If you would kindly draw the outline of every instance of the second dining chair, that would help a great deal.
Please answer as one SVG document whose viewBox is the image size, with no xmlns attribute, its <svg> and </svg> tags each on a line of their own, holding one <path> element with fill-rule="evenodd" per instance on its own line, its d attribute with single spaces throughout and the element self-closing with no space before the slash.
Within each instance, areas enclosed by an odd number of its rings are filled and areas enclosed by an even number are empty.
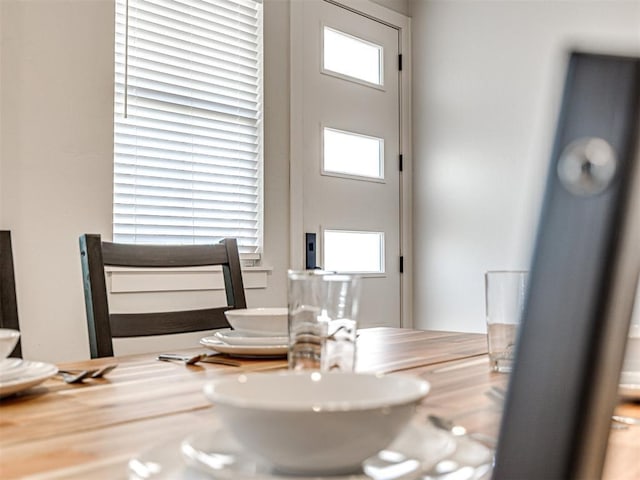
<svg viewBox="0 0 640 480">
<path fill-rule="evenodd" d="M 85 234 L 80 237 L 80 250 L 91 359 L 113 355 L 113 338 L 173 334 L 208 330 L 229 327 L 223 312 L 235 308 L 247 308 L 236 239 L 224 239 L 219 244 L 203 245 L 142 245 L 124 244 L 102 241 L 99 234 Z M 165 312 L 141 313 L 110 313 L 106 285 L 105 266 L 143 268 L 165 268 L 221 266 L 225 285 L 227 305 L 223 307 Z"/>
<path fill-rule="evenodd" d="M 18 316 L 13 256 L 11 238 L 11 232 L 3 229 L 0 233 L 0 328 L 8 328 L 20 331 Z M 22 357 L 21 344 L 20 339 L 15 348 L 9 355 L 11 357 Z"/>
</svg>

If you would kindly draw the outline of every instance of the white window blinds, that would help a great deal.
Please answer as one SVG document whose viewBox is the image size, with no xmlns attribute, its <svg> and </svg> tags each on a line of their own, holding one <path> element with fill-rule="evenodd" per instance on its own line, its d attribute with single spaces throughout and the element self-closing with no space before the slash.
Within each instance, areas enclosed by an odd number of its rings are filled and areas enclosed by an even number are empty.
<svg viewBox="0 0 640 480">
<path fill-rule="evenodd" d="M 116 0 L 115 87 L 114 241 L 129 243 L 214 243 L 225 237 L 236 237 L 243 257 L 258 257 L 262 243 L 262 4 L 252 0 Z"/>
</svg>

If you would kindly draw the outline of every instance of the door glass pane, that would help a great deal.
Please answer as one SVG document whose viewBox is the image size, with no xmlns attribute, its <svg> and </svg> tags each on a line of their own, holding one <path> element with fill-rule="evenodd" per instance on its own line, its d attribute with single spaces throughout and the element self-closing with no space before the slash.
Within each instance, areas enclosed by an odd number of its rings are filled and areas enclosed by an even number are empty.
<svg viewBox="0 0 640 480">
<path fill-rule="evenodd" d="M 324 31 L 323 54 L 323 68 L 346 76 L 377 85 L 383 85 L 382 67 L 383 63 L 383 50 L 381 46 L 325 26 Z"/>
<path fill-rule="evenodd" d="M 341 272 L 374 273 L 384 273 L 384 232 L 324 230 L 323 238 L 324 252 L 323 268 L 327 270 Z"/>
<path fill-rule="evenodd" d="M 384 145 L 384 139 L 328 128 L 323 128 L 323 173 L 331 172 L 341 174 L 353 175 L 380 179 L 384 179 L 384 163 L 383 159 Z"/>
</svg>

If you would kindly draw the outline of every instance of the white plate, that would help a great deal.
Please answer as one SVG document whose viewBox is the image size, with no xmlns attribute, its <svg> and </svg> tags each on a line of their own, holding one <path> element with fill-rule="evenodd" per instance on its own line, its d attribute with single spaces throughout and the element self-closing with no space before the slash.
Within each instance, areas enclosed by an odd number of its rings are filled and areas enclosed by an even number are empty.
<svg viewBox="0 0 640 480">
<path fill-rule="evenodd" d="M 28 363 L 26 363 L 20 358 L 16 358 L 10 357 L 0 361 L 0 382 L 5 383 L 17 378 L 21 377 L 24 373 L 28 371 Z"/>
<path fill-rule="evenodd" d="M 278 346 L 287 344 L 288 340 L 287 336 L 258 336 L 245 333 L 245 332 L 228 329 L 215 331 L 214 336 L 223 342 L 229 345 L 260 346 Z"/>
<path fill-rule="evenodd" d="M 280 474 L 274 471 L 266 464 L 248 454 L 223 427 L 215 426 L 192 435 L 180 442 L 174 441 L 157 446 L 129 461 L 130 480 L 149 479 L 201 480 L 211 478 L 222 480 L 318 480 L 397 480 L 415 477 L 420 470 L 430 468 L 437 462 L 454 454 L 460 465 L 474 467 L 492 462 L 493 451 L 468 437 L 457 439 L 447 432 L 438 430 L 426 423 L 415 421 L 387 449 L 366 460 L 361 471 L 349 475 L 304 477 Z M 477 470 L 477 474 L 464 477 L 469 480 L 488 478 L 491 472 L 484 468 Z"/>
<path fill-rule="evenodd" d="M 631 399 L 640 400 L 640 372 L 625 371 L 621 373 L 619 388 L 619 392 L 620 396 Z"/>
<path fill-rule="evenodd" d="M 10 358 L 0 362 L 0 397 L 7 396 L 25 390 L 41 383 L 47 379 L 53 376 L 58 372 L 58 368 L 54 365 L 42 362 L 30 361 L 20 359 Z"/>
<path fill-rule="evenodd" d="M 205 337 L 200 340 L 200 344 L 217 352 L 239 357 L 282 357 L 287 355 L 288 351 L 288 345 L 229 345 L 224 343 L 214 336 Z"/>
</svg>

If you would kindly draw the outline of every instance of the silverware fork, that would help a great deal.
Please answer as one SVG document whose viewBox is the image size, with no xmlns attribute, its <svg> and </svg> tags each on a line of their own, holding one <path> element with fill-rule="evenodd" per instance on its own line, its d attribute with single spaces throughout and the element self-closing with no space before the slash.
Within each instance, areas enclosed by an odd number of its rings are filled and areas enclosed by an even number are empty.
<svg viewBox="0 0 640 480">
<path fill-rule="evenodd" d="M 82 382 L 91 372 L 84 370 L 80 371 L 74 370 L 75 371 L 63 370 L 58 370 L 57 375 L 61 376 L 64 382 L 69 384 L 78 383 Z"/>
<path fill-rule="evenodd" d="M 173 353 L 166 353 L 158 355 L 157 360 L 166 361 L 170 361 L 174 360 L 183 362 L 187 365 L 192 365 L 202 360 L 204 354 L 186 355 L 177 354 Z"/>
<path fill-rule="evenodd" d="M 157 360 L 170 361 L 175 360 L 184 362 L 187 365 L 193 365 L 199 362 L 210 363 L 215 363 L 232 366 L 242 366 L 242 362 L 235 360 L 219 356 L 217 353 L 203 353 L 192 355 L 186 355 L 171 353 L 166 353 L 158 355 Z"/>
<path fill-rule="evenodd" d="M 101 378 L 111 371 L 117 367 L 117 364 L 109 364 L 97 369 L 73 370 L 59 369 L 58 373 L 63 379 L 67 383 L 78 383 L 82 382 L 86 378 Z"/>
<path fill-rule="evenodd" d="M 112 371 L 113 370 L 119 365 L 117 364 L 108 364 L 94 371 L 90 370 L 90 377 L 93 378 L 101 378 Z"/>
</svg>

